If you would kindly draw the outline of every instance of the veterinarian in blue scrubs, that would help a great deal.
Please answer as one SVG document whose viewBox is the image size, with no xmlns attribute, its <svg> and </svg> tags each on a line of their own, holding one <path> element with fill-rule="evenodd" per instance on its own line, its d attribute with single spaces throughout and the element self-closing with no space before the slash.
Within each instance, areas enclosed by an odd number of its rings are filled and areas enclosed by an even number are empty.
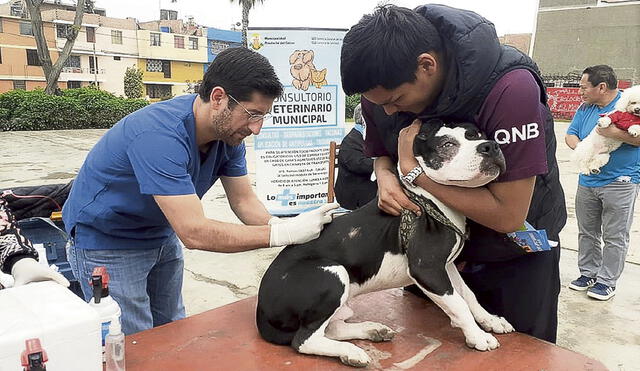
<svg viewBox="0 0 640 371">
<path fill-rule="evenodd" d="M 505 234 L 519 229 L 526 220 L 538 229 L 546 229 L 549 239 L 559 242 L 559 233 L 566 221 L 566 209 L 555 156 L 556 144 L 552 117 L 546 103 L 546 94 L 536 65 L 529 57 L 514 48 L 500 45 L 492 23 L 473 12 L 440 5 L 424 5 L 413 10 L 387 5 L 364 17 L 345 36 L 342 49 L 341 68 L 343 88 L 347 94 L 361 93 L 364 118 L 368 125 L 365 146 L 367 156 L 377 157 L 374 165 L 379 189 L 379 207 L 388 214 L 399 215 L 402 209 L 419 210 L 405 195 L 396 175 L 397 162 L 404 176 L 418 165 L 413 154 L 413 142 L 420 125 L 411 123 L 417 118 L 425 121 L 431 118 L 473 122 L 490 138 L 499 143 L 506 160 L 506 171 L 495 181 L 484 187 L 471 189 L 437 184 L 421 173 L 414 183 L 469 217 L 470 237 L 459 260 L 465 264 L 461 274 L 485 309 L 508 320 L 517 330 L 552 342 L 556 340 L 558 295 L 560 290 L 559 267 L 560 247 L 544 252 L 527 253 L 508 239 Z"/>
<path fill-rule="evenodd" d="M 74 243 L 68 250 L 69 262 L 86 298 L 92 297 L 88 283 L 94 267 L 105 265 L 110 275 L 109 290 L 122 309 L 122 328 L 125 334 L 130 334 L 185 317 L 185 311 L 181 295 L 184 263 L 181 240 L 187 248 L 220 252 L 237 252 L 267 247 L 302 243 L 317 237 L 325 223 L 332 219 L 326 212 L 338 206 L 332 204 L 284 221 L 270 215 L 252 189 L 246 167 L 244 138 L 260 132 L 264 120 L 268 118 L 274 99 L 282 94 L 282 87 L 271 65 L 266 58 L 245 48 L 230 48 L 220 53 L 208 68 L 198 94 L 186 95 L 148 106 L 125 117 L 106 133 L 89 153 L 76 179 L 63 211 L 65 226 Z M 222 182 L 231 208 L 244 225 L 226 223 L 206 217 L 200 200 L 219 178 Z"/>
<path fill-rule="evenodd" d="M 578 265 L 581 276 L 570 283 L 569 288 L 579 291 L 587 291 L 587 296 L 600 300 L 607 300 L 614 296 L 617 281 L 622 273 L 628 248 L 635 203 L 640 187 L 640 138 L 636 138 L 612 124 L 607 129 L 598 129 L 599 134 L 625 142 L 610 154 L 609 162 L 601 168 L 599 174 L 580 174 L 575 203 L 575 208 L 579 231 L 578 236 Z M 601 115 L 614 111 L 616 103 L 620 98 L 620 93 L 617 87 L 617 78 L 613 69 L 606 65 L 597 65 L 584 69 L 580 84 L 580 89 L 584 102 L 575 113 L 564 140 L 570 148 L 575 149 L 578 143 L 590 134 Z M 601 238 L 604 242 L 604 249 L 601 243 Z"/>
</svg>

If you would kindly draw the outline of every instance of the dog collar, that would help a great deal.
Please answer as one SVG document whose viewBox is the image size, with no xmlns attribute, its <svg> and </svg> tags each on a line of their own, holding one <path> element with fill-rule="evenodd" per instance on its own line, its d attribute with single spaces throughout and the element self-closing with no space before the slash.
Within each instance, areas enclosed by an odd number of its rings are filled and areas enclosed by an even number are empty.
<svg viewBox="0 0 640 371">
<path fill-rule="evenodd" d="M 420 207 L 423 212 L 423 217 L 427 217 L 427 215 L 436 221 L 452 230 L 461 237 L 460 243 L 464 243 L 465 240 L 468 239 L 468 231 L 463 232 L 437 208 L 435 204 L 430 200 L 423 196 L 410 191 L 408 193 L 409 199 Z M 402 249 L 406 251 L 407 246 L 415 231 L 416 225 L 415 221 L 420 217 L 408 209 L 403 209 L 401 213 L 401 220 L 399 232 Z"/>
</svg>

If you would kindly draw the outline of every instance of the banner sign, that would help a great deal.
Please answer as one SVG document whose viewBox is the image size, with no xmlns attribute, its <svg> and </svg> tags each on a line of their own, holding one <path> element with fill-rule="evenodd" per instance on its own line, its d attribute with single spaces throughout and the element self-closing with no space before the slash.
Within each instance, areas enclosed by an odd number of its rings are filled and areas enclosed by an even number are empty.
<svg viewBox="0 0 640 371">
<path fill-rule="evenodd" d="M 571 120 L 577 109 L 583 101 L 580 93 L 579 92 L 579 88 L 571 88 L 567 87 L 561 88 L 550 87 L 546 89 L 548 97 L 548 104 L 554 118 L 558 119 Z"/>
<path fill-rule="evenodd" d="M 256 158 L 256 188 L 259 197 L 272 215 L 291 215 L 314 209 L 327 202 L 329 141 L 340 142 L 344 136 L 345 95 L 342 91 L 339 66 L 342 40 L 347 30 L 296 28 L 250 28 L 247 36 L 249 48 L 262 54 L 271 62 L 284 88 L 284 94 L 274 102 L 272 109 L 273 119 L 264 123 L 261 133 L 253 139 Z"/>
</svg>

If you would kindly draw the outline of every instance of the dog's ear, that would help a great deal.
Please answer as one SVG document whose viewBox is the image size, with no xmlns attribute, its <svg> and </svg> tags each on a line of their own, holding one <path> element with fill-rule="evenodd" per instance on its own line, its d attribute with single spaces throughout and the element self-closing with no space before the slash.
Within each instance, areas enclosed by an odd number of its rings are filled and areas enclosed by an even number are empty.
<svg viewBox="0 0 640 371">
<path fill-rule="evenodd" d="M 434 132 L 444 125 L 444 123 L 441 119 L 433 118 L 435 119 L 430 119 L 425 122 L 423 121 L 419 132 L 417 136 L 419 140 L 423 141 L 427 140 L 430 132 Z"/>
<path fill-rule="evenodd" d="M 627 108 L 629 104 L 631 99 L 631 95 L 627 88 L 626 90 L 622 92 L 620 97 L 618 101 L 616 102 L 615 106 L 615 110 L 623 112 L 627 112 Z"/>
<path fill-rule="evenodd" d="M 308 63 L 312 61 L 314 58 L 314 54 L 313 50 L 305 50 L 303 56 L 303 61 L 304 63 Z"/>
<path fill-rule="evenodd" d="M 296 60 L 298 57 L 299 52 L 300 54 L 300 50 L 296 50 L 290 55 L 289 62 L 291 64 L 293 64 Z"/>
</svg>

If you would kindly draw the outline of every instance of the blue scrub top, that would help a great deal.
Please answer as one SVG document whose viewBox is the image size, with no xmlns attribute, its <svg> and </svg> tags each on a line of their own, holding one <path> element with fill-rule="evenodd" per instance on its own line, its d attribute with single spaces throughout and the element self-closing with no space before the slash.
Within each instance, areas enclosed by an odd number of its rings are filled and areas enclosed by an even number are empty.
<svg viewBox="0 0 640 371">
<path fill-rule="evenodd" d="M 89 153 L 73 185 L 70 195 L 63 208 L 63 219 L 68 233 L 78 225 L 76 247 L 88 249 L 134 249 L 157 248 L 162 241 L 174 233 L 166 218 L 155 201 L 152 195 L 184 195 L 195 194 L 201 199 L 220 176 L 241 176 L 247 174 L 244 142 L 237 146 L 230 146 L 221 141 L 212 142 L 206 155 L 199 151 L 196 141 L 193 105 L 196 94 L 182 96 L 150 105 L 123 118 L 103 136 Z"/>
</svg>

